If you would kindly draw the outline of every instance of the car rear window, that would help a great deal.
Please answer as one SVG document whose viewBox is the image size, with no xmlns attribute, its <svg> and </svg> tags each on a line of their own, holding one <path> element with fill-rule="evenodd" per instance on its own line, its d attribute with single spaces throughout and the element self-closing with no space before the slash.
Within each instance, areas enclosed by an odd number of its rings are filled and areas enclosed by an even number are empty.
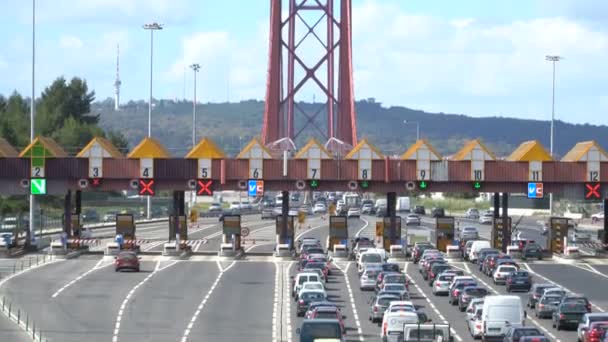
<svg viewBox="0 0 608 342">
<path fill-rule="evenodd" d="M 435 341 L 436 338 L 440 336 L 443 337 L 443 331 L 430 329 L 418 328 L 420 329 L 413 329 L 409 331 L 408 335 L 408 339 L 410 339 L 413 341 Z"/>
<path fill-rule="evenodd" d="M 548 285 L 546 286 L 540 286 L 536 287 L 535 293 L 538 294 L 539 294 L 543 293 L 545 289 L 552 287 L 554 286 L 550 286 Z"/>
<path fill-rule="evenodd" d="M 399 300 L 398 298 L 394 297 L 382 297 L 377 300 L 378 305 L 387 306 L 389 305 L 391 301 Z"/>
<path fill-rule="evenodd" d="M 305 267 L 305 268 L 310 269 L 323 269 L 326 265 L 323 263 L 313 262 L 309 262 Z"/>
<path fill-rule="evenodd" d="M 608 314 L 606 315 L 601 315 L 593 316 L 589 316 L 589 322 L 606 321 L 608 321 Z"/>
<path fill-rule="evenodd" d="M 443 275 L 439 277 L 439 280 L 442 281 L 452 281 L 454 277 L 453 275 Z"/>
<path fill-rule="evenodd" d="M 473 296 L 482 296 L 487 294 L 487 290 L 483 288 L 473 288 L 471 289 L 467 289 L 466 288 L 465 293 Z"/>
<path fill-rule="evenodd" d="M 542 298 L 541 302 L 544 303 L 559 302 L 561 299 L 561 297 L 557 296 L 546 296 Z"/>
<path fill-rule="evenodd" d="M 385 284 L 394 283 L 405 283 L 406 280 L 405 275 L 386 275 L 383 280 Z"/>
<path fill-rule="evenodd" d="M 323 294 L 321 293 L 304 293 L 303 292 L 302 297 L 304 300 L 321 300 L 325 299 Z"/>
<path fill-rule="evenodd" d="M 317 312 L 315 316 L 316 319 L 334 319 L 337 317 L 335 312 Z"/>
<path fill-rule="evenodd" d="M 567 304 L 562 304 L 560 307 L 560 311 L 564 312 L 581 313 L 586 313 L 587 309 L 585 305 L 580 303 L 565 303 Z"/>
<path fill-rule="evenodd" d="M 134 254 L 126 253 L 124 254 L 120 254 L 118 257 L 118 259 L 131 261 L 132 260 L 137 259 L 137 256 Z"/>
<path fill-rule="evenodd" d="M 388 285 L 384 286 L 384 290 L 387 291 L 400 291 L 405 290 L 405 286 L 404 285 L 394 284 L 390 284 L 392 285 Z"/>
<path fill-rule="evenodd" d="M 303 341 L 313 341 L 317 339 L 325 338 L 330 339 L 330 338 L 337 339 L 341 338 L 341 330 L 340 326 L 338 322 L 334 323 L 314 323 L 312 322 L 303 324 L 301 331 L 301 337 Z"/>
<path fill-rule="evenodd" d="M 382 258 L 380 254 L 372 253 L 368 254 L 366 254 L 362 255 L 361 260 L 362 263 L 380 263 L 382 262 Z"/>
<path fill-rule="evenodd" d="M 519 328 L 514 331 L 513 336 L 516 340 L 519 338 L 523 336 L 540 336 L 544 335 L 537 329 L 533 328 Z"/>
</svg>

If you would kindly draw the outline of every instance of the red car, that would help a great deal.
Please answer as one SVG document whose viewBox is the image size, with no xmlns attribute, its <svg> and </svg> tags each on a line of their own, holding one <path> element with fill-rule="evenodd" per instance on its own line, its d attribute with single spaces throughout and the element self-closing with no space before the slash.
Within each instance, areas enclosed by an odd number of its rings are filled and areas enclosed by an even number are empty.
<svg viewBox="0 0 608 342">
<path fill-rule="evenodd" d="M 604 321 L 598 321 L 590 323 L 589 329 L 583 331 L 583 342 L 601 342 L 605 332 L 608 327 L 608 322 Z"/>
<path fill-rule="evenodd" d="M 135 253 L 131 252 L 120 252 L 115 258 L 115 271 L 117 272 L 123 270 L 131 270 L 136 272 L 140 272 L 140 266 L 139 257 Z"/>
<path fill-rule="evenodd" d="M 336 319 L 338 320 L 343 333 L 345 333 L 345 327 L 342 315 L 339 309 L 336 307 L 322 306 L 324 307 L 319 307 L 314 310 L 310 315 L 310 319 Z"/>
</svg>

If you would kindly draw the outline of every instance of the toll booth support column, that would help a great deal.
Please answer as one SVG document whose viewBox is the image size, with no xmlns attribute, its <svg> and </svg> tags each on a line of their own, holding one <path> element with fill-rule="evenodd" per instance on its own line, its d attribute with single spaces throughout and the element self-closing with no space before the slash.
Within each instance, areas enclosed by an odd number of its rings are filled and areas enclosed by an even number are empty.
<svg viewBox="0 0 608 342">
<path fill-rule="evenodd" d="M 288 227 L 289 204 L 289 191 L 282 191 L 282 207 L 281 216 L 282 214 L 281 226 L 280 243 L 284 244 L 287 240 L 288 236 L 287 237 Z M 294 242 L 292 240 L 290 248 L 292 248 Z"/>
<path fill-rule="evenodd" d="M 389 218 L 390 225 L 389 230 L 389 235 L 390 245 L 394 244 L 395 242 L 396 230 L 395 232 L 396 226 L 396 192 L 387 192 L 387 215 Z"/>
<path fill-rule="evenodd" d="M 75 209 L 74 213 L 78 215 L 80 215 L 82 212 L 82 192 L 81 190 L 77 190 L 75 194 Z"/>
<path fill-rule="evenodd" d="M 70 237 L 72 236 L 71 218 L 72 212 L 71 194 L 71 190 L 67 190 L 67 192 L 64 198 L 64 213 L 63 217 L 64 217 L 63 223 L 64 225 L 63 229 L 69 238 Z"/>
<path fill-rule="evenodd" d="M 494 219 L 495 218 L 499 218 L 500 216 L 500 193 L 494 193 L 493 198 Z"/>
<path fill-rule="evenodd" d="M 170 235 L 170 241 L 174 239 L 176 240 L 176 243 L 180 243 L 177 240 L 179 233 L 179 192 L 177 191 L 173 191 L 173 195 L 172 208 L 171 212 L 172 216 L 174 231 Z"/>
<path fill-rule="evenodd" d="M 608 244 L 608 219 L 607 221 L 608 213 L 608 198 L 605 198 L 603 202 L 604 218 L 604 227 L 603 244 Z"/>
<path fill-rule="evenodd" d="M 511 228 L 509 224 L 508 203 L 509 193 L 502 193 L 502 218 L 503 226 L 502 224 L 503 236 L 503 241 L 502 248 L 505 253 L 507 248 L 511 243 L 512 238 L 511 237 Z"/>
</svg>

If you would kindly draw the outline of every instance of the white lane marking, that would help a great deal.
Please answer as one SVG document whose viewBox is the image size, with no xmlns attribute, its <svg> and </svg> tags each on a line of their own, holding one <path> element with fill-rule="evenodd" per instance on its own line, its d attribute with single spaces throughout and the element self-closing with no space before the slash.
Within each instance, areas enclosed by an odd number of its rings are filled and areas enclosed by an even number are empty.
<svg viewBox="0 0 608 342">
<path fill-rule="evenodd" d="M 292 260 L 287 266 L 284 273 L 286 275 L 284 278 L 284 287 L 283 300 L 283 304 L 285 308 L 283 316 L 284 322 L 282 322 L 286 327 L 286 334 L 288 342 L 292 342 L 292 336 L 291 313 L 290 308 L 291 310 L 291 290 L 290 285 L 291 287 L 290 276 L 290 269 L 294 263 Z"/>
<path fill-rule="evenodd" d="M 415 282 L 411 276 L 407 274 L 407 269 L 410 262 L 405 262 L 404 273 L 408 279 L 409 277 L 410 284 L 414 285 L 418 292 L 425 300 L 438 317 L 443 321 L 443 324 L 449 324 L 449 322 L 441 313 L 427 295 L 423 291 L 421 287 Z M 453 328 L 450 328 L 450 333 L 454 336 L 456 340 L 462 342 L 463 340 Z"/>
<path fill-rule="evenodd" d="M 608 275 L 602 273 L 592 266 L 588 264 L 567 264 L 578 268 L 597 275 L 608 279 Z M 587 267 L 582 267 L 585 266 Z"/>
<path fill-rule="evenodd" d="M 531 266 L 527 263 L 523 263 L 524 267 L 531 273 L 540 278 L 550 283 L 562 288 L 567 291 L 573 293 L 578 293 L 575 291 L 573 291 L 560 284 L 533 270 L 532 270 Z M 590 301 L 590 304 L 597 310 L 601 312 L 605 312 L 605 310 L 599 306 L 594 303 Z"/>
<path fill-rule="evenodd" d="M 106 267 L 112 265 L 112 263 L 107 264 L 102 266 L 102 263 L 105 261 L 103 257 L 97 263 L 94 267 L 75 278 L 63 286 L 54 293 L 51 297 L 51 298 L 55 298 L 65 290 L 69 287 L 73 285 L 84 278 L 88 275 L 95 271 Z"/>
<path fill-rule="evenodd" d="M 15 277 L 21 275 L 30 271 L 41 267 L 47 265 L 58 262 L 65 261 L 65 259 L 56 259 L 52 256 L 49 256 L 50 260 L 46 262 L 38 264 L 22 270 L 10 275 L 7 277 L 0 280 L 0 287 L 1 287 L 7 282 Z"/>
<path fill-rule="evenodd" d="M 114 327 L 112 342 L 118 342 L 118 336 L 120 331 L 120 327 L 123 314 L 129 301 L 133 296 L 136 290 L 143 285 L 156 274 L 163 270 L 168 268 L 174 265 L 180 261 L 174 261 L 170 263 L 164 267 L 160 268 L 161 261 L 158 261 L 154 270 L 154 271 L 147 276 L 130 290 L 126 297 L 123 300 L 119 309 L 116 319 L 115 328 Z"/>
<path fill-rule="evenodd" d="M 303 232 L 302 232 L 297 235 L 296 235 L 294 240 L 298 240 L 303 236 L 311 232 L 320 228 L 324 227 L 326 225 L 325 223 L 311 228 L 309 228 Z"/>
<path fill-rule="evenodd" d="M 224 273 L 236 264 L 236 260 L 231 263 L 227 268 L 223 269 L 219 260 L 217 260 L 217 264 L 219 269 L 219 273 L 211 287 L 199 304 L 183 334 L 181 342 L 186 342 L 189 336 L 198 317 L 205 306 L 211 295 L 219 283 Z"/>
<path fill-rule="evenodd" d="M 279 304 L 280 298 L 279 300 L 280 293 L 279 295 L 280 290 L 279 286 L 280 280 L 280 275 L 282 266 L 281 266 L 276 261 L 274 262 L 275 268 L 275 273 L 274 296 L 273 308 L 272 321 L 272 334 L 274 342 L 280 341 L 281 338 L 280 335 L 278 337 L 277 322 L 279 308 Z"/>
<path fill-rule="evenodd" d="M 355 236 L 358 237 L 360 236 L 361 232 L 367 228 L 369 224 L 369 222 L 365 219 L 361 217 L 360 219 L 365 222 L 364 226 L 356 232 Z"/>
<path fill-rule="evenodd" d="M 359 337 L 359 341 L 364 341 L 364 339 L 360 321 L 359 318 L 356 307 L 353 293 L 347 273 L 349 268 L 352 262 L 348 262 L 344 270 L 336 266 L 343 273 L 349 296 L 349 300 L 350 300 L 354 318 L 357 328 L 358 335 Z"/>
<path fill-rule="evenodd" d="M 464 269 L 457 267 L 455 268 L 458 268 L 470 274 L 473 278 L 477 280 L 496 295 L 501 295 L 501 293 L 476 275 L 471 272 L 469 268 L 467 263 L 463 263 L 464 267 Z M 533 318 L 529 316 L 526 318 L 529 320 L 540 329 L 546 333 L 551 339 L 556 341 L 557 342 L 561 342 L 561 340 L 556 337 L 553 333 L 543 326 L 538 321 Z"/>
</svg>

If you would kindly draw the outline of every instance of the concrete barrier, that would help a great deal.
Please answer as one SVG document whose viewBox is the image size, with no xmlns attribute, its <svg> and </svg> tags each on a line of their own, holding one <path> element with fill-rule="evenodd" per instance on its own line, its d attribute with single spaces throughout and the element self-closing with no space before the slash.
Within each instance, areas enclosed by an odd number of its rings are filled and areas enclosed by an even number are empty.
<svg viewBox="0 0 608 342">
<path fill-rule="evenodd" d="M 111 243 L 106 244 L 106 249 L 105 247 L 104 254 L 107 255 L 114 256 L 118 255 L 120 251 L 120 247 L 118 243 L 114 242 L 109 242 Z"/>
<path fill-rule="evenodd" d="M 578 247 L 574 246 L 567 246 L 564 251 L 564 257 L 571 259 L 576 259 L 580 258 L 580 251 Z"/>
<path fill-rule="evenodd" d="M 404 259 L 406 258 L 406 254 L 403 248 L 403 246 L 399 245 L 391 245 L 389 248 L 389 258 L 396 259 Z"/>
<path fill-rule="evenodd" d="M 333 250 L 333 257 L 335 258 L 344 259 L 348 258 L 348 251 L 346 245 L 340 244 L 335 244 Z"/>
<path fill-rule="evenodd" d="M 459 247 L 460 246 L 448 245 L 446 248 L 446 252 L 447 258 L 453 259 L 457 259 L 462 258 L 462 253 Z"/>
</svg>

